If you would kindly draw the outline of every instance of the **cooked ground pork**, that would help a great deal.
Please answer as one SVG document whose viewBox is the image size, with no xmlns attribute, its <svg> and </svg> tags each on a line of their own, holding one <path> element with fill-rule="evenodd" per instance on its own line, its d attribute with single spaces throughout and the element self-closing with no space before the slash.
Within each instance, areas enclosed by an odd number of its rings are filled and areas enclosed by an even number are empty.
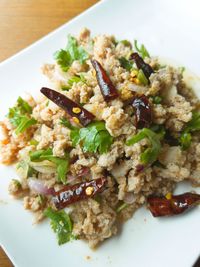
<svg viewBox="0 0 200 267">
<path fill-rule="evenodd" d="M 107 177 L 107 186 L 97 197 L 89 198 L 71 205 L 69 213 L 73 222 L 73 234 L 80 238 L 88 241 L 91 247 L 96 247 L 99 243 L 117 233 L 119 224 L 130 218 L 136 209 L 145 203 L 148 196 L 153 194 L 162 195 L 172 192 L 176 184 L 181 181 L 187 180 L 196 185 L 200 185 L 200 137 L 197 131 L 192 134 L 189 146 L 185 149 L 181 146 L 180 137 L 182 133 L 192 119 L 198 103 L 196 96 L 187 87 L 180 69 L 169 66 L 159 66 L 159 59 L 144 57 L 145 62 L 151 65 L 154 70 L 147 83 L 138 76 L 138 70 L 128 59 L 134 48 L 125 41 L 117 42 L 113 36 L 99 35 L 93 38 L 88 29 L 83 29 L 75 41 L 75 45 L 79 46 L 79 54 L 84 50 L 87 55 L 87 59 L 74 58 L 68 68 L 63 67 L 58 59 L 55 64 L 45 64 L 42 68 L 43 74 L 47 76 L 52 89 L 56 90 L 79 104 L 94 115 L 96 121 L 103 121 L 105 125 L 105 132 L 112 142 L 108 150 L 103 153 L 87 151 L 84 148 L 83 140 L 74 146 L 71 133 L 75 127 L 80 127 L 77 121 L 69 120 L 71 127 L 65 121 L 69 119 L 65 111 L 43 96 L 35 100 L 31 96 L 26 101 L 33 111 L 27 115 L 29 119 L 34 118 L 37 122 L 18 134 L 11 114 L 0 124 L 3 132 L 3 138 L 1 142 L 1 163 L 6 164 L 16 163 L 16 168 L 21 180 L 18 184 L 15 179 L 10 183 L 9 193 L 16 197 L 23 197 L 25 209 L 31 210 L 36 216 L 38 222 L 44 218 L 43 211 L 53 204 L 49 195 L 44 198 L 30 184 L 30 178 L 44 182 L 44 187 L 58 191 L 64 187 L 63 180 L 59 178 L 56 160 L 68 161 L 68 171 L 65 175 L 66 183 L 73 185 L 79 182 L 88 181 L 105 176 Z M 148 137 L 127 146 L 127 140 L 136 135 L 143 129 L 137 129 L 135 111 L 131 104 L 132 97 L 142 94 L 147 97 L 151 106 L 152 118 L 152 123 L 149 127 L 154 131 L 155 127 L 161 127 L 166 131 L 166 135 L 160 139 L 161 145 L 156 161 L 150 163 L 143 166 L 141 160 L 142 153 L 152 145 Z M 90 59 L 95 59 L 100 63 L 107 73 L 118 93 L 119 97 L 106 103 L 99 86 Z M 45 151 L 51 148 L 53 160 L 31 160 L 29 152 L 38 151 Z M 132 64 L 132 67 L 128 68 L 122 64 L 122 57 L 126 64 Z M 170 143 L 175 141 L 175 145 Z"/>
</svg>

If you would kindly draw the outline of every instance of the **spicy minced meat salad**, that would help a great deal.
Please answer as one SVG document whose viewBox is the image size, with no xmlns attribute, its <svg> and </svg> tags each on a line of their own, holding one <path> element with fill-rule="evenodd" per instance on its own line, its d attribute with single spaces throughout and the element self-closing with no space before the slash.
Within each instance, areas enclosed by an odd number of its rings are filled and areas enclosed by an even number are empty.
<svg viewBox="0 0 200 267">
<path fill-rule="evenodd" d="M 91 38 L 89 30 L 83 29 L 77 39 L 69 34 L 66 48 L 55 52 L 55 64 L 45 64 L 41 71 L 49 78 L 50 86 L 41 88 L 38 100 L 30 96 L 25 99 L 19 97 L 15 105 L 9 111 L 1 126 L 4 136 L 1 142 L 1 163 L 6 164 L 16 163 L 16 169 L 20 179 L 13 179 L 9 186 L 9 193 L 17 198 L 23 198 L 24 208 L 33 212 L 37 223 L 46 217 L 50 218 L 51 226 L 61 244 L 73 239 L 83 239 L 89 242 L 90 247 L 94 247 L 104 240 L 117 233 L 119 225 L 131 217 L 141 205 L 146 204 L 154 216 L 161 216 L 179 214 L 200 202 L 200 195 L 188 192 L 176 196 L 172 194 L 176 184 L 184 180 L 189 180 L 194 185 L 200 185 L 200 124 L 199 101 L 190 88 L 188 88 L 183 78 L 183 68 L 176 68 L 159 63 L 159 59 L 150 56 L 144 45 L 138 45 L 137 41 L 133 44 L 126 40 L 118 41 L 112 36 L 101 35 Z"/>
</svg>

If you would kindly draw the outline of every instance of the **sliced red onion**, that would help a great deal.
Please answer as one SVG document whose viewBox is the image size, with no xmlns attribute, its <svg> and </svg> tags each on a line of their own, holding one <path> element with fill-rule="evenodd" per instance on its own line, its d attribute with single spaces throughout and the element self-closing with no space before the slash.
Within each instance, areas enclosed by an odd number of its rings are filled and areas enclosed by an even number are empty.
<svg viewBox="0 0 200 267">
<path fill-rule="evenodd" d="M 124 202 L 128 204 L 132 204 L 135 200 L 135 197 L 133 193 L 131 192 L 127 192 L 124 197 Z"/>
<path fill-rule="evenodd" d="M 28 179 L 28 183 L 29 187 L 31 190 L 36 192 L 37 193 L 44 195 L 53 195 L 55 192 L 54 188 L 48 188 L 44 183 L 44 181 L 31 177 L 29 178 Z"/>
</svg>

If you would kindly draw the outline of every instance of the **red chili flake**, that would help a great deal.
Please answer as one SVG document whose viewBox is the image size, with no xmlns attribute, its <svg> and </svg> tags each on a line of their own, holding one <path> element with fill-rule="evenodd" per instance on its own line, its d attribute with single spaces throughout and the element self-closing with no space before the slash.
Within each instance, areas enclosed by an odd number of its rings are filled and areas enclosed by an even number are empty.
<svg viewBox="0 0 200 267">
<path fill-rule="evenodd" d="M 136 128 L 139 129 L 146 127 L 149 127 L 152 122 L 152 113 L 150 104 L 148 99 L 145 95 L 142 95 L 135 97 L 132 103 L 132 107 L 133 106 L 135 110 L 136 124 Z"/>
<path fill-rule="evenodd" d="M 149 64 L 145 63 L 143 59 L 142 60 L 142 56 L 141 58 L 138 53 L 132 53 L 130 57 L 130 59 L 133 59 L 136 64 L 136 65 L 138 69 L 142 69 L 143 72 L 147 79 L 149 80 L 150 75 L 154 72 L 152 68 Z"/>
<path fill-rule="evenodd" d="M 84 182 L 69 186 L 66 186 L 62 189 L 54 194 L 52 200 L 54 204 L 57 209 L 62 209 L 71 204 L 94 196 L 98 193 L 102 192 L 105 187 L 106 181 L 108 180 L 104 177 L 93 180 L 92 180 L 88 182 Z"/>
<path fill-rule="evenodd" d="M 74 120 L 74 122 L 79 123 L 80 123 L 84 126 L 88 125 L 88 124 L 94 120 L 95 116 L 91 113 L 64 95 L 58 92 L 48 88 L 44 87 L 39 91 L 52 101 L 57 105 L 66 111 Z"/>
<path fill-rule="evenodd" d="M 117 90 L 108 76 L 106 72 L 101 65 L 97 60 L 91 60 L 91 62 L 96 72 L 96 76 L 100 89 L 105 101 L 108 102 L 112 100 L 113 100 L 118 97 L 118 93 Z"/>
<path fill-rule="evenodd" d="M 200 196 L 199 194 L 191 193 L 186 193 L 174 196 L 170 194 L 169 194 L 165 197 L 150 196 L 147 200 L 148 205 L 151 212 L 154 217 L 165 216 L 175 215 L 180 214 L 189 209 L 200 203 Z"/>
</svg>

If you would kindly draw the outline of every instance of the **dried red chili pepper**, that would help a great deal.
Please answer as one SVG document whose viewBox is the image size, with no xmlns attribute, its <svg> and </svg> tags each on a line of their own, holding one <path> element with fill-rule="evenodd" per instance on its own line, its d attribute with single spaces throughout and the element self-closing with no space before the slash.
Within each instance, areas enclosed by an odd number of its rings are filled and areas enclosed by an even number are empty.
<svg viewBox="0 0 200 267">
<path fill-rule="evenodd" d="M 130 59 L 133 59 L 136 64 L 136 65 L 138 69 L 142 69 L 143 72 L 146 78 L 149 80 L 150 75 L 154 72 L 152 68 L 149 64 L 145 63 L 143 59 L 142 60 L 142 56 L 141 58 L 138 53 L 132 53 L 130 57 Z"/>
<path fill-rule="evenodd" d="M 96 72 L 96 76 L 100 89 L 105 101 L 108 102 L 111 100 L 113 100 L 118 97 L 118 93 L 115 87 L 112 82 L 108 76 L 106 72 L 101 65 L 97 60 L 91 60 L 91 62 Z"/>
<path fill-rule="evenodd" d="M 79 123 L 80 123 L 84 126 L 88 125 L 88 124 L 94 120 L 95 116 L 91 113 L 64 95 L 59 93 L 59 92 L 53 90 L 45 87 L 43 87 L 40 91 L 48 98 L 52 101 L 57 105 L 63 109 L 73 118 L 74 122 Z"/>
<path fill-rule="evenodd" d="M 149 127 L 152 121 L 152 113 L 150 104 L 148 99 L 145 95 L 142 95 L 138 96 L 133 99 L 132 106 L 134 107 L 135 111 L 136 123 L 136 127 L 139 129 L 146 127 Z"/>
<path fill-rule="evenodd" d="M 57 209 L 62 209 L 71 204 L 79 201 L 82 200 L 92 197 L 103 190 L 107 181 L 108 180 L 104 177 L 93 180 L 92 180 L 88 182 L 79 183 L 74 185 L 68 186 L 66 186 L 61 190 L 55 193 L 52 199 L 52 200 L 54 204 Z"/>
<path fill-rule="evenodd" d="M 169 197 L 160 197 L 152 196 L 148 197 L 147 202 L 150 210 L 154 217 L 165 216 L 175 215 L 180 214 L 189 209 L 200 203 L 200 196 L 199 194 L 191 193 L 185 193 L 183 194 L 177 195 L 175 196 L 169 195 Z"/>
</svg>

